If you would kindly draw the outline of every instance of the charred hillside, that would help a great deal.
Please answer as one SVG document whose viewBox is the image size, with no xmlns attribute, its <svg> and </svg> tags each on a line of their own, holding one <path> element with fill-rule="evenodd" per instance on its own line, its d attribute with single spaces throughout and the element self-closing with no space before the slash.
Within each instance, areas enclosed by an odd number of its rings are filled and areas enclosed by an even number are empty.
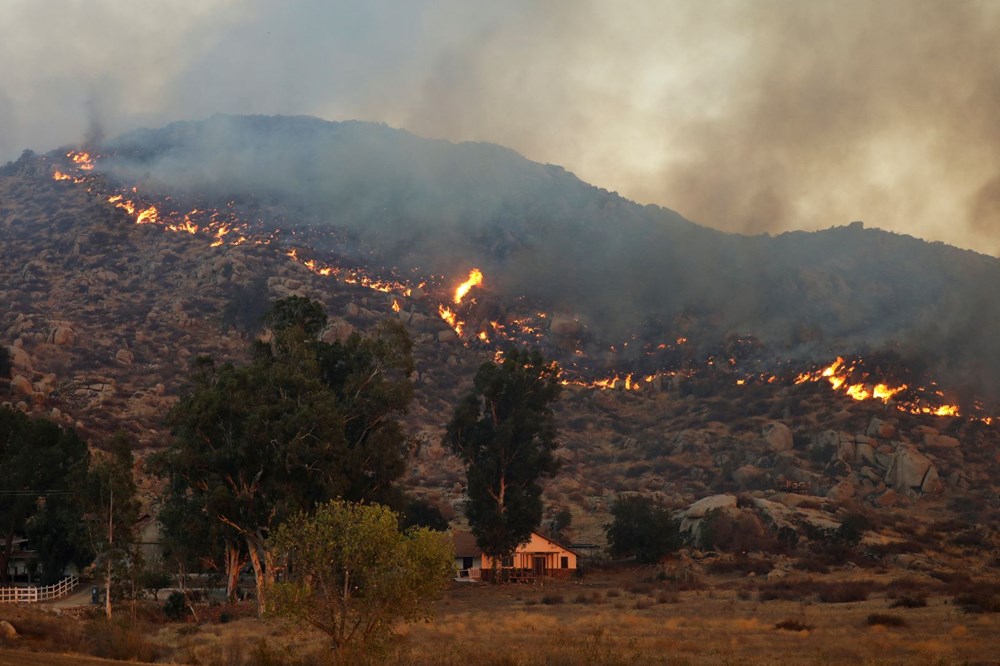
<svg viewBox="0 0 1000 666">
<path fill-rule="evenodd" d="M 731 235 L 701 227 L 664 208 L 637 205 L 611 192 L 584 183 L 558 166 L 537 164 L 499 146 L 426 140 L 385 126 L 356 122 L 332 123 L 309 117 L 220 117 L 130 133 L 97 147 L 96 171 L 120 188 L 135 187 L 155 202 L 172 201 L 219 210 L 236 209 L 267 235 L 280 229 L 281 243 L 307 248 L 310 256 L 414 284 L 457 283 L 473 265 L 485 273 L 484 291 L 462 314 L 470 337 L 501 338 L 519 321 L 532 333 L 518 340 L 549 344 L 565 364 L 594 376 L 684 370 L 716 356 L 737 372 L 775 371 L 784 362 L 830 361 L 835 356 L 890 350 L 913 372 L 940 380 L 967 402 L 1000 397 L 999 303 L 989 296 L 1000 287 L 1000 260 L 855 224 L 815 233 L 787 233 L 776 237 Z"/>
</svg>

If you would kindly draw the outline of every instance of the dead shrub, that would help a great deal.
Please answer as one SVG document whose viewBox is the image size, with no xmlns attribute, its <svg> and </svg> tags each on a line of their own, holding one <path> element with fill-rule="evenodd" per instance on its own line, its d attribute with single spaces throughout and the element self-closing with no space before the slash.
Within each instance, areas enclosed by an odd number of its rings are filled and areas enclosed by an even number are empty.
<svg viewBox="0 0 1000 666">
<path fill-rule="evenodd" d="M 814 593 L 817 583 L 810 579 L 804 579 L 802 580 L 780 580 L 768 583 L 760 588 L 758 592 L 758 597 L 759 601 L 786 600 L 797 601 L 806 599 Z"/>
<path fill-rule="evenodd" d="M 671 590 L 662 590 L 655 596 L 656 604 L 679 603 L 680 599 L 680 596 L 677 591 Z"/>
<path fill-rule="evenodd" d="M 926 595 L 914 594 L 909 595 L 904 595 L 897 598 L 890 604 L 889 608 L 919 608 L 927 606 L 927 599 Z"/>
<path fill-rule="evenodd" d="M 554 605 L 563 604 L 565 600 L 562 594 L 546 594 L 541 598 L 541 603 L 547 605 Z"/>
<path fill-rule="evenodd" d="M 954 596 L 954 602 L 962 607 L 962 610 L 968 613 L 995 613 L 1000 612 L 1000 596 L 993 585 L 986 585 Z"/>
<path fill-rule="evenodd" d="M 819 587 L 818 594 L 818 600 L 824 603 L 847 603 L 867 600 L 871 590 L 872 581 L 846 581 L 848 582 L 828 583 Z"/>
<path fill-rule="evenodd" d="M 799 570 L 813 573 L 826 574 L 830 572 L 829 566 L 820 558 L 813 556 L 809 556 L 807 557 L 801 557 L 797 559 L 793 566 Z"/>
<path fill-rule="evenodd" d="M 904 627 L 908 626 L 908 622 L 902 617 L 897 615 L 873 613 L 875 614 L 869 614 L 866 619 L 866 625 L 871 626 L 878 625 L 888 627 Z"/>
<path fill-rule="evenodd" d="M 83 649 L 91 655 L 107 659 L 152 662 L 157 659 L 159 650 L 156 645 L 147 639 L 149 632 L 138 626 L 131 626 L 123 619 L 110 620 L 100 619 L 91 622 L 85 634 Z"/>
<path fill-rule="evenodd" d="M 806 631 L 811 631 L 814 629 L 813 625 L 810 625 L 795 619 L 787 619 L 777 623 L 776 622 L 775 629 L 797 632 Z"/>
</svg>

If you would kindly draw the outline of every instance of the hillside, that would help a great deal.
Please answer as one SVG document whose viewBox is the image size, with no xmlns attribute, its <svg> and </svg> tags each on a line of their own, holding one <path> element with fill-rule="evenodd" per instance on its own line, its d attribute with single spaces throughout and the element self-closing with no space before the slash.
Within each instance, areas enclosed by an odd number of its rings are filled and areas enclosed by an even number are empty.
<svg viewBox="0 0 1000 666">
<path fill-rule="evenodd" d="M 480 264 L 488 279 L 459 312 L 473 323 L 480 308 L 498 311 L 508 326 L 544 305 L 531 338 L 574 370 L 558 409 L 563 470 L 545 490 L 547 516 L 565 507 L 573 513 L 573 540 L 600 544 L 610 504 L 621 491 L 657 494 L 673 509 L 690 511 L 688 527 L 697 533 L 699 499 L 764 528 L 786 525 L 805 539 L 859 511 L 873 522 L 869 540 L 889 563 L 919 567 L 990 568 L 1000 480 L 1000 437 L 995 426 L 981 419 L 910 413 L 902 399 L 855 401 L 820 380 L 795 383 L 797 373 L 850 348 L 876 348 L 888 335 L 917 332 L 919 322 L 954 322 L 933 329 L 955 352 L 905 358 L 898 347 L 873 355 L 865 368 L 872 383 L 882 372 L 909 380 L 933 369 L 962 370 L 975 349 L 986 377 L 990 359 L 992 305 L 976 301 L 998 273 L 997 260 L 853 225 L 816 234 L 787 234 L 777 238 L 723 236 L 659 209 L 638 207 L 552 167 L 534 165 L 499 147 L 428 142 L 387 128 L 307 119 L 222 119 L 119 138 L 102 150 L 120 151 L 93 159 L 69 150 L 23 157 L 0 171 L 0 298 L 4 303 L 0 331 L 14 355 L 11 402 L 80 428 L 96 447 L 119 427 L 132 432 L 145 452 L 166 444 L 163 416 L 178 396 L 195 357 L 242 360 L 269 300 L 294 294 L 320 300 L 331 316 L 328 338 L 370 328 L 385 316 L 402 319 L 415 341 L 417 400 L 406 422 L 415 442 L 406 484 L 453 516 L 460 515 L 464 479 L 457 461 L 439 445 L 442 427 L 481 362 L 490 360 L 503 335 L 488 342 L 457 332 L 437 314 L 470 265 Z M 259 161 L 262 147 L 249 144 L 246 160 L 201 135 L 222 125 L 261 126 L 276 146 L 287 146 L 286 136 L 312 136 L 311 143 L 382 141 L 369 160 L 392 160 L 397 141 L 422 158 L 426 149 L 441 153 L 422 170 L 401 157 L 375 192 L 397 192 L 395 208 L 378 199 L 357 170 L 339 194 L 336 217 L 322 220 L 308 199 L 297 207 L 282 188 L 236 187 L 244 172 L 226 166 L 267 164 L 267 171 L 300 183 L 292 156 Z M 644 343 L 607 351 L 604 307 L 637 307 L 605 287 L 622 281 L 621 274 L 646 276 L 629 293 L 662 296 L 648 310 L 670 320 L 669 347 L 647 355 Z M 515 286 L 536 284 L 525 267 L 547 251 L 568 262 L 588 247 L 602 249 L 562 281 L 517 296 Z M 168 160 L 182 164 L 193 145 L 207 146 L 218 161 L 210 172 L 187 172 L 189 190 L 165 193 Z M 453 224 L 427 236 L 432 217 L 407 206 L 434 193 L 425 209 L 454 200 Z M 506 184 L 506 223 L 480 206 L 491 173 Z M 983 533 L 977 547 L 952 547 L 932 539 L 935 529 Z M 606 371 L 648 371 L 650 382 L 591 385 Z M 428 184 L 461 172 L 470 182 L 440 191 Z M 700 309 L 671 310 L 701 289 L 708 299 Z M 722 355 L 710 356 L 697 336 L 716 337 Z M 957 326 L 961 312 L 983 317 L 981 327 Z M 960 389 L 986 389 L 980 375 L 969 374 Z M 761 338 L 733 338 L 730 319 Z M 144 160 L 145 170 L 128 188 L 124 175 Z M 660 281 L 657 271 L 680 271 L 681 282 Z M 463 168 L 458 153 L 473 155 L 480 169 Z M 480 233 L 459 241 L 467 217 Z M 419 177 L 404 196 L 398 180 Z M 314 199 L 333 195 L 314 182 Z M 794 362 L 791 345 L 811 352 Z M 547 273 L 557 266 L 538 260 L 534 268 Z M 924 345 L 935 341 L 929 327 L 920 334 Z M 647 263 L 624 261 L 634 249 Z"/>
<path fill-rule="evenodd" d="M 583 350 L 560 358 L 566 366 L 570 359 L 592 373 L 675 371 L 694 359 L 727 354 L 726 343 L 736 337 L 754 341 L 735 358 L 735 370 L 774 370 L 781 361 L 828 361 L 837 356 L 889 350 L 905 359 L 908 366 L 938 380 L 967 402 L 1000 398 L 1000 344 L 992 334 L 1000 326 L 1000 305 L 991 296 L 1000 287 L 1000 260 L 854 224 L 816 233 L 786 233 L 776 237 L 724 235 L 657 206 L 641 206 L 580 180 L 557 166 L 534 163 L 500 146 L 427 140 L 381 125 L 329 122 L 304 117 L 217 116 L 202 122 L 177 123 L 157 130 L 136 131 L 99 146 L 96 169 L 118 187 L 137 187 L 152 203 L 167 197 L 201 208 L 238 210 L 265 230 L 282 229 L 281 237 L 289 245 L 304 244 L 336 262 L 366 267 L 373 274 L 434 285 L 437 280 L 459 281 L 471 267 L 480 267 L 486 276 L 484 297 L 466 313 L 470 329 L 496 338 L 510 332 L 510 320 L 557 335 L 542 335 L 557 356 L 562 350 Z M 537 310 L 559 319 L 562 326 L 538 320 Z M 686 338 L 687 349 L 676 350 L 675 339 Z M 501 332 L 493 324 L 498 318 L 509 330 Z"/>
</svg>

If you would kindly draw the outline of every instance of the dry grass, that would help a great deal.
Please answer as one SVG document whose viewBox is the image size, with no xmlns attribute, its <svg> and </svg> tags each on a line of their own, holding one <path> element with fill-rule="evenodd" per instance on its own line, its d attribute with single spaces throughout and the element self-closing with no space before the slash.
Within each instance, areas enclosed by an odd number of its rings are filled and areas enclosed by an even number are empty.
<svg viewBox="0 0 1000 666">
<path fill-rule="evenodd" d="M 995 637 L 1000 627 L 998 614 L 967 614 L 952 602 L 951 589 L 935 582 L 932 587 L 889 576 L 853 580 L 844 572 L 831 581 L 810 577 L 770 582 L 752 577 L 734 581 L 731 574 L 704 578 L 702 589 L 677 590 L 667 581 L 653 582 L 648 568 L 604 571 L 598 576 L 537 586 L 457 585 L 446 594 L 435 621 L 404 626 L 386 661 L 391 665 L 464 666 L 469 663 L 509 666 L 592 664 L 773 664 L 777 663 L 854 664 L 947 664 L 995 662 Z M 207 666 L 330 665 L 323 636 L 278 622 L 243 617 L 227 622 L 146 624 L 141 638 L 156 646 L 151 657 L 161 661 Z M 26 627 L 23 647 L 45 648 L 46 635 L 86 647 L 80 636 L 91 629 L 90 619 L 75 624 L 41 614 L 17 620 Z M 820 603 L 819 592 L 852 588 L 851 582 L 869 591 L 868 598 L 850 603 Z M 900 606 L 898 613 L 886 614 L 892 593 L 915 594 L 918 587 L 926 606 Z M 352 654 L 339 659 L 339 664 L 371 664 L 370 655 Z M 775 588 L 790 593 L 762 604 L 757 596 Z"/>
</svg>

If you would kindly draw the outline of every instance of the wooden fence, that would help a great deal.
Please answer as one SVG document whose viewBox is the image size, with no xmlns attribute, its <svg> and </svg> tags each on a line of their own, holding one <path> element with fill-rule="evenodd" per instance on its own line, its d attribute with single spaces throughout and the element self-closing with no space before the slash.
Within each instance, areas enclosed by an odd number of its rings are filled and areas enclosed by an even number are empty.
<svg viewBox="0 0 1000 666">
<path fill-rule="evenodd" d="M 28 587 L 8 587 L 0 588 L 0 603 L 32 603 L 53 600 L 66 595 L 78 586 L 79 582 L 78 577 L 74 575 L 65 578 L 57 583 L 43 587 L 32 586 Z"/>
</svg>

